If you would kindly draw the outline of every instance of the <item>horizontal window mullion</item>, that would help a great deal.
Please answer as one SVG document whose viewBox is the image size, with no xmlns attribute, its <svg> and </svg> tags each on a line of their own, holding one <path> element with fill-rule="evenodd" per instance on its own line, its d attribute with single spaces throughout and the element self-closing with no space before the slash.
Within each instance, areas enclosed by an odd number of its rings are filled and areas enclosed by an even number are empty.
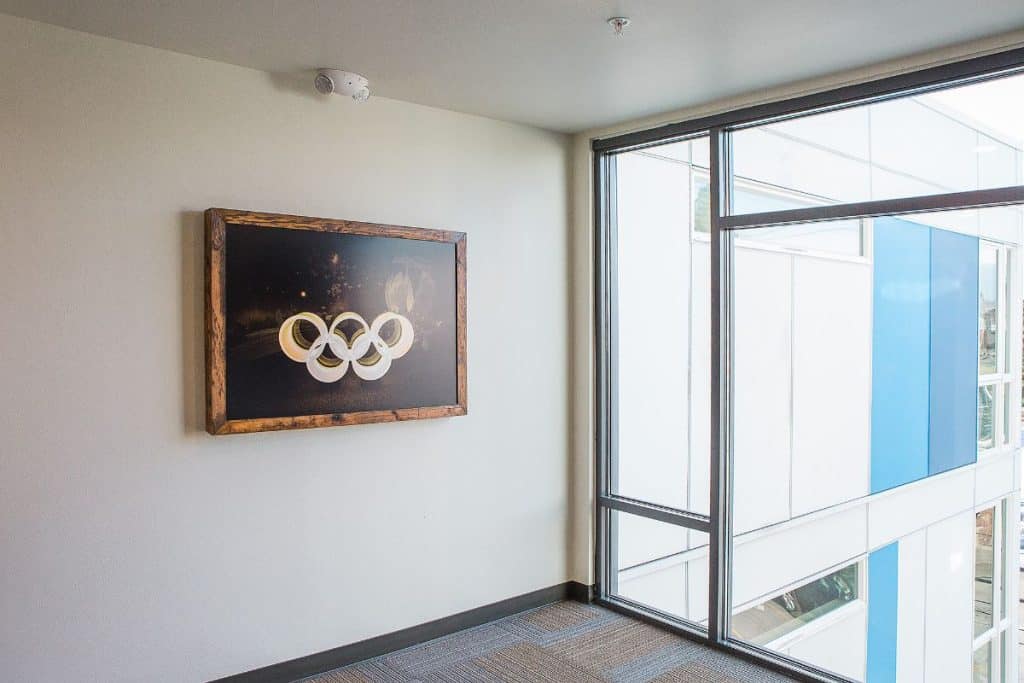
<svg viewBox="0 0 1024 683">
<path fill-rule="evenodd" d="M 598 504 L 603 507 L 703 532 L 710 533 L 710 520 L 707 516 L 615 495 L 600 495 L 598 499 Z"/>
<path fill-rule="evenodd" d="M 720 226 L 726 230 L 737 230 L 769 226 L 799 224 L 847 219 L 934 212 L 946 210 L 984 208 L 1024 203 L 1024 185 L 880 200 L 809 207 L 720 217 Z"/>
</svg>

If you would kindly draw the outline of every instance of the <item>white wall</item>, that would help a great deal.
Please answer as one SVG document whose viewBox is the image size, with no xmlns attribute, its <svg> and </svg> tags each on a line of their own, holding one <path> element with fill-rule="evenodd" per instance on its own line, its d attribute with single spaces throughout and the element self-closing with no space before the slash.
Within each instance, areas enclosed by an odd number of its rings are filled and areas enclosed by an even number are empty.
<svg viewBox="0 0 1024 683">
<path fill-rule="evenodd" d="M 4 680 L 198 681 L 258 667 L 391 631 L 567 580 L 567 302 L 568 139 L 534 129 L 377 98 L 361 106 L 341 97 L 320 98 L 303 82 L 0 16 L 0 315 L 5 329 L 0 349 L 0 656 Z M 202 433 L 202 211 L 212 205 L 453 229 L 468 232 L 469 416 L 454 419 L 215 438 Z"/>
</svg>

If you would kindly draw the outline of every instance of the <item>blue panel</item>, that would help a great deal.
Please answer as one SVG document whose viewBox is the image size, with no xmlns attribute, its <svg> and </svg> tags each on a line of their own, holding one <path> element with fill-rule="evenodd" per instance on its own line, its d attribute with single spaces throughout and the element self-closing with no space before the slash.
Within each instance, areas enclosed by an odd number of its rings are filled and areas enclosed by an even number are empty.
<svg viewBox="0 0 1024 683">
<path fill-rule="evenodd" d="M 868 562 L 868 614 L 866 683 L 895 683 L 897 667 L 898 569 L 898 543 L 893 543 L 869 554 Z"/>
<path fill-rule="evenodd" d="M 930 289 L 930 229 L 923 225 L 890 218 L 875 220 L 874 235 L 874 250 L 871 445 L 871 492 L 875 493 L 928 476 L 929 419 L 930 397 L 929 385 Z"/>
<path fill-rule="evenodd" d="M 975 462 L 977 453 L 978 315 L 978 276 L 979 246 L 977 238 L 933 228 L 931 239 L 931 287 L 932 291 L 930 361 L 930 408 L 931 412 L 929 474 L 934 474 Z"/>
</svg>

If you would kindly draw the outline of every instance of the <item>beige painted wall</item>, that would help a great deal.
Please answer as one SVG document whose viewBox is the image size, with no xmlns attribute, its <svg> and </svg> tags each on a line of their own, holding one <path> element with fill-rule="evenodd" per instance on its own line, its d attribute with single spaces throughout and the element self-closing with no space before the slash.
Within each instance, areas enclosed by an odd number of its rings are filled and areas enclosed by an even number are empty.
<svg viewBox="0 0 1024 683">
<path fill-rule="evenodd" d="M 308 82 L 290 83 L 267 74 L 0 16 L 0 387 L 0 678 L 7 680 L 199 681 L 282 661 L 567 581 L 568 488 L 567 247 L 569 138 L 525 127 L 378 98 L 361 105 L 341 97 L 319 98 Z M 469 415 L 465 418 L 215 438 L 203 433 L 201 212 L 211 205 L 454 229 L 469 233 Z"/>
<path fill-rule="evenodd" d="M 757 91 L 740 96 L 576 134 L 573 138 L 572 202 L 573 208 L 571 247 L 572 277 L 571 361 L 574 369 L 572 384 L 572 466 L 571 493 L 572 507 L 570 565 L 573 580 L 594 584 L 594 533 L 595 403 L 594 380 L 595 355 L 594 336 L 594 232 L 593 157 L 590 150 L 592 140 L 695 118 L 876 79 L 1024 45 L 1024 30 L 990 38 L 782 87 Z"/>
</svg>

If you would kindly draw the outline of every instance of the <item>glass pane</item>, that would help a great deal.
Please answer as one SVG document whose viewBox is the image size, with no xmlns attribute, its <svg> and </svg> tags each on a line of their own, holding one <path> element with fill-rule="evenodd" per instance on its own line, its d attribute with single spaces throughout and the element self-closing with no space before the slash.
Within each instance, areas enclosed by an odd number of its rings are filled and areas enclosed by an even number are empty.
<svg viewBox="0 0 1024 683">
<path fill-rule="evenodd" d="M 994 509 L 989 509 L 976 514 L 975 571 L 974 608 L 974 632 L 975 638 L 993 627 L 993 585 L 994 551 L 993 545 L 994 529 Z"/>
<path fill-rule="evenodd" d="M 611 510 L 610 536 L 613 562 L 611 594 L 642 604 L 664 613 L 698 624 L 706 624 L 708 603 L 708 534 L 630 514 Z"/>
<path fill-rule="evenodd" d="M 949 680 L 969 680 L 974 620 L 971 605 L 985 597 L 977 588 L 973 555 L 977 533 L 971 465 L 977 463 L 979 411 L 978 356 L 978 238 L 965 232 L 965 221 L 977 225 L 984 212 L 874 218 L 865 225 L 868 248 L 860 258 L 783 249 L 767 244 L 760 229 L 733 231 L 725 237 L 732 264 L 732 457 L 734 474 L 731 607 L 733 636 L 855 680 L 896 680 L 897 631 L 909 638 L 906 623 L 926 624 L 931 642 L 957 645 L 929 647 L 924 654 L 929 672 L 949 671 Z M 856 576 L 839 574 L 851 592 L 834 591 L 803 607 L 798 590 L 812 577 L 827 577 L 856 566 Z M 846 228 L 835 222 L 771 228 L 776 235 L 813 228 L 825 235 Z M 992 438 L 991 408 L 981 422 Z M 905 596 L 907 576 L 922 578 Z M 958 468 L 965 470 L 950 477 L 936 476 Z M 914 617 L 900 616 L 911 602 Z M 989 558 L 987 580 L 991 591 L 992 562 Z M 899 617 L 905 626 L 888 629 Z"/>
<path fill-rule="evenodd" d="M 973 683 L 989 683 L 991 680 L 991 642 L 987 642 L 974 652 L 973 661 Z"/>
<path fill-rule="evenodd" d="M 999 304 L 998 249 L 989 244 L 983 243 L 980 248 L 979 269 L 979 374 L 986 375 L 998 372 L 998 362 Z"/>
<path fill-rule="evenodd" d="M 760 228 L 753 234 L 740 234 L 736 239 L 747 243 L 812 253 L 833 254 L 860 257 L 863 253 L 863 221 L 856 220 L 838 222 L 823 230 L 820 224 L 807 224 L 792 226 Z"/>
<path fill-rule="evenodd" d="M 840 254 L 850 256 L 861 256 L 864 252 L 865 220 L 849 220 L 832 222 L 826 231 L 815 225 L 788 226 L 784 228 L 761 228 L 754 234 L 744 234 L 743 239 L 794 250 Z M 743 213 L 807 207 L 816 204 L 794 193 L 775 187 L 760 187 L 755 183 L 737 180 L 734 189 L 733 201 L 736 213 Z M 709 181 L 707 174 L 694 175 L 695 217 L 695 231 L 705 233 L 710 232 Z"/>
<path fill-rule="evenodd" d="M 1000 663 L 998 680 L 1002 683 L 1008 683 L 1010 670 L 1010 657 L 1017 656 L 1017 648 L 1012 635 L 1012 631 L 1008 630 L 1003 632 L 1000 637 Z"/>
<path fill-rule="evenodd" d="M 1008 186 L 1021 184 L 1022 147 L 1019 122 L 1011 113 L 1024 97 L 1024 76 L 1014 76 L 994 81 L 792 119 L 734 132 L 732 138 L 735 182 L 734 214 L 749 213 L 788 207 L 741 200 L 741 187 L 784 188 L 796 205 L 842 203 Z"/>
<path fill-rule="evenodd" d="M 768 644 L 814 620 L 838 609 L 860 597 L 858 578 L 859 565 L 854 564 L 791 589 L 769 600 L 745 609 L 734 615 L 731 623 L 733 636 L 760 645 Z"/>
<path fill-rule="evenodd" d="M 708 147 L 695 141 L 683 141 L 615 156 L 615 172 L 617 252 L 617 317 L 612 348 L 616 370 L 611 382 L 617 407 L 612 419 L 612 437 L 618 454 L 611 464 L 611 493 L 706 515 L 709 511 L 710 391 L 710 249 L 707 240 L 694 236 L 693 217 L 706 216 L 707 196 L 700 200 L 692 191 L 697 176 L 707 177 Z"/>
<path fill-rule="evenodd" d="M 996 385 L 983 385 L 978 388 L 978 446 L 980 450 L 989 449 L 994 446 L 994 410 Z"/>
<path fill-rule="evenodd" d="M 710 182 L 708 174 L 703 172 L 694 172 L 693 179 L 693 211 L 694 231 L 698 233 L 710 234 Z"/>
<path fill-rule="evenodd" d="M 743 534 L 868 494 L 872 391 L 872 264 L 868 261 L 827 258 L 800 252 L 767 248 L 767 243 L 815 230 L 825 236 L 845 230 L 845 225 L 815 224 L 747 230 L 731 233 L 734 274 L 732 301 L 735 329 L 733 341 L 734 532 Z M 826 565 L 804 573 L 799 579 L 827 569 Z"/>
</svg>

